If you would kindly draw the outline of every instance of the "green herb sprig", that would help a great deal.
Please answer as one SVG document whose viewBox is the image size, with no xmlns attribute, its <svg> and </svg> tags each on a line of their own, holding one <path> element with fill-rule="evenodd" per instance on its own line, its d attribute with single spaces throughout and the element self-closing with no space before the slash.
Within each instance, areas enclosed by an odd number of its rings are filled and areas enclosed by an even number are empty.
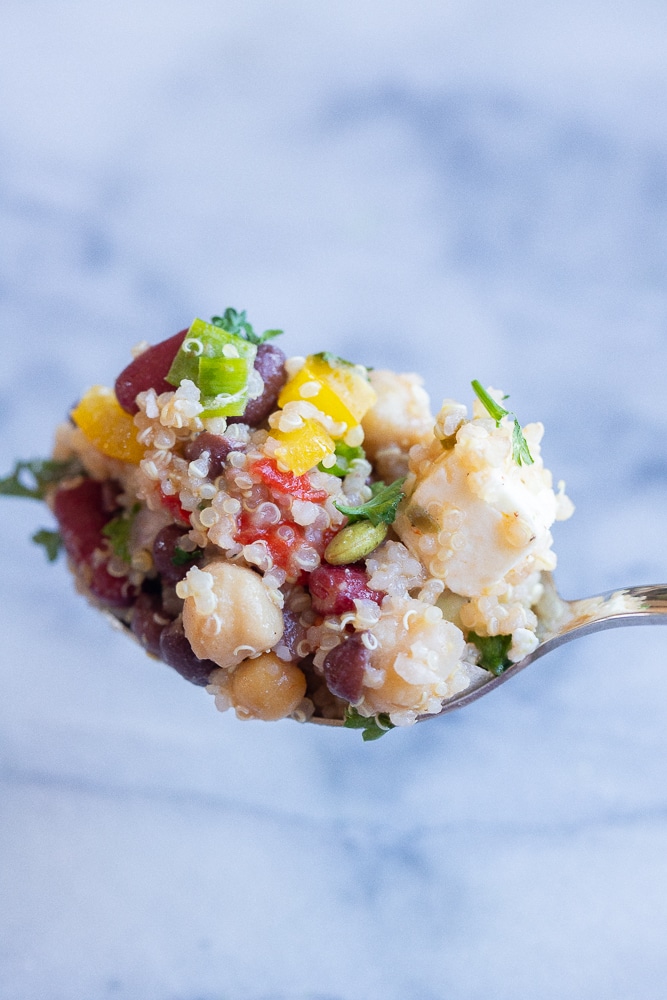
<svg viewBox="0 0 667 1000">
<path fill-rule="evenodd" d="M 112 551 L 117 556 L 127 563 L 131 563 L 131 557 L 129 546 L 133 522 L 140 509 L 140 504 L 136 503 L 127 511 L 109 521 L 102 529 L 102 534 L 109 539 Z"/>
<path fill-rule="evenodd" d="M 242 337 L 253 344 L 258 345 L 283 334 L 283 329 L 272 329 L 266 330 L 261 334 L 257 334 L 247 319 L 245 310 L 240 312 L 229 306 L 221 316 L 215 316 L 211 317 L 211 323 L 228 332 Z"/>
<path fill-rule="evenodd" d="M 512 640 L 511 635 L 479 636 L 474 632 L 470 632 L 467 637 L 467 641 L 474 644 L 480 652 L 479 666 L 497 676 L 504 672 L 511 663 L 507 656 Z"/>
<path fill-rule="evenodd" d="M 41 529 L 31 536 L 31 540 L 37 544 L 44 547 L 45 553 L 49 562 L 55 562 L 64 545 L 62 537 L 58 531 L 45 529 Z"/>
<path fill-rule="evenodd" d="M 345 711 L 344 720 L 344 728 L 361 729 L 363 741 L 373 741 L 378 739 L 385 735 L 390 729 L 395 728 L 387 713 L 381 713 L 376 716 L 366 717 L 362 715 L 352 706 L 348 706 Z"/>
<path fill-rule="evenodd" d="M 0 480 L 0 495 L 13 496 L 36 499 L 42 501 L 46 498 L 49 489 L 55 486 L 64 479 L 83 474 L 83 468 L 77 459 L 61 461 L 36 459 L 38 460 L 20 460 L 16 462 L 13 472 Z"/>
<path fill-rule="evenodd" d="M 471 384 L 475 393 L 489 414 L 495 421 L 497 427 L 505 416 L 513 417 L 512 449 L 513 459 L 519 466 L 533 464 L 533 459 L 517 417 L 513 412 L 507 410 L 498 404 L 483 387 L 478 380 L 473 380 Z"/>
<path fill-rule="evenodd" d="M 369 520 L 374 526 L 382 522 L 388 525 L 392 524 L 395 519 L 398 505 L 405 495 L 402 489 L 406 477 L 402 477 L 387 486 L 383 483 L 377 483 L 373 485 L 373 495 L 366 503 L 356 506 L 348 506 L 334 502 L 334 506 L 342 513 L 346 515 L 351 523 L 364 519 Z"/>
</svg>

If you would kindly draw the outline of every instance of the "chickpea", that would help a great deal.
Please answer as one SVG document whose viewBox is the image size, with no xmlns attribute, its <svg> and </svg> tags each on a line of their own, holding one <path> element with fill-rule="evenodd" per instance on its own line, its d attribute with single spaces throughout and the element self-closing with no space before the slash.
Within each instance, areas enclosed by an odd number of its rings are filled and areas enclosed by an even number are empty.
<svg viewBox="0 0 667 1000">
<path fill-rule="evenodd" d="M 213 560 L 200 570 L 193 566 L 185 580 L 178 584 L 177 593 L 184 598 L 183 623 L 185 633 L 196 656 L 214 661 L 219 667 L 230 668 L 256 653 L 266 651 L 275 645 L 282 636 L 284 628 L 282 611 L 276 607 L 262 578 L 251 569 L 221 560 Z"/>
<path fill-rule="evenodd" d="M 302 671 L 294 664 L 280 660 L 275 653 L 269 652 L 256 658 L 247 660 L 238 666 L 231 675 L 230 684 L 230 696 L 239 718 L 273 721 L 289 716 L 298 706 L 306 693 L 306 678 Z"/>
</svg>

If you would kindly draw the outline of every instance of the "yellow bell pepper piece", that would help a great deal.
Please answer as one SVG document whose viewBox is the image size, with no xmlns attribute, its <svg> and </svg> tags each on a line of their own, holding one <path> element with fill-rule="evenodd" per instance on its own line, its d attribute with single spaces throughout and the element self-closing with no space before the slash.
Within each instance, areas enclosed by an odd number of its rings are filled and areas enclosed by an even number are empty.
<svg viewBox="0 0 667 1000">
<path fill-rule="evenodd" d="M 112 389 L 104 386 L 96 385 L 87 392 L 71 413 L 72 419 L 92 444 L 105 455 L 131 463 L 138 464 L 144 455 L 144 447 L 136 440 L 137 428 L 134 424 L 132 416 L 122 409 Z"/>
<path fill-rule="evenodd" d="M 328 454 L 334 454 L 335 446 L 333 440 L 323 427 L 316 420 L 306 419 L 302 426 L 294 430 L 282 431 L 273 428 L 270 435 L 282 444 L 275 452 L 275 457 L 279 465 L 287 469 L 298 476 L 302 475 L 312 469 Z"/>
<path fill-rule="evenodd" d="M 350 429 L 358 425 L 365 414 L 374 404 L 377 398 L 375 391 L 365 377 L 350 364 L 331 362 L 321 355 L 312 355 L 307 357 L 304 365 L 296 375 L 286 383 L 279 396 L 278 405 L 283 408 L 288 402 L 306 400 L 338 423 L 344 423 L 346 428 L 341 437 Z"/>
</svg>

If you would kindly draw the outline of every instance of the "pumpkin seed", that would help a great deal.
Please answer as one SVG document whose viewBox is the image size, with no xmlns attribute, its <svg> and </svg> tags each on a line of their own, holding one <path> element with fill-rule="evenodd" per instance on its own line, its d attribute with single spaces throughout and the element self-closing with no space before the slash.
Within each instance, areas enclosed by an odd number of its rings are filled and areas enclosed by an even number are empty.
<svg viewBox="0 0 667 1000">
<path fill-rule="evenodd" d="M 389 528 L 384 522 L 374 525 L 368 520 L 362 520 L 346 526 L 331 540 L 324 553 L 324 560 L 333 565 L 343 565 L 353 563 L 370 554 L 384 539 Z"/>
</svg>

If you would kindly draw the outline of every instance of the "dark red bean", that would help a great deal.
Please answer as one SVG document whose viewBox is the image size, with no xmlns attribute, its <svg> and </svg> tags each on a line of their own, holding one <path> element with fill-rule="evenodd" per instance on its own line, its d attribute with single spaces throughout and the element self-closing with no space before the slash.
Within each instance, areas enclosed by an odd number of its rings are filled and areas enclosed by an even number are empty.
<svg viewBox="0 0 667 1000">
<path fill-rule="evenodd" d="M 225 461 L 230 452 L 243 450 L 244 446 L 240 443 L 224 436 L 204 431 L 187 443 L 184 449 L 184 456 L 189 462 L 196 461 L 206 450 L 209 454 L 209 464 L 207 476 L 212 481 L 223 473 Z"/>
<path fill-rule="evenodd" d="M 327 654 L 323 664 L 324 675 L 327 685 L 331 693 L 354 705 L 361 700 L 363 691 L 363 678 L 365 669 L 370 663 L 370 653 L 358 633 L 349 637 Z"/>
<path fill-rule="evenodd" d="M 177 552 L 179 541 L 184 537 L 185 533 L 179 525 L 171 524 L 160 530 L 156 536 L 153 545 L 153 558 L 155 567 L 165 583 L 175 584 L 185 577 L 188 571 L 200 556 L 200 552 L 193 553 L 192 558 L 182 561 Z M 180 548 L 179 553 L 184 552 Z"/>
<path fill-rule="evenodd" d="M 160 637 L 165 627 L 173 620 L 163 612 L 161 595 L 157 593 L 140 593 L 134 605 L 131 622 L 131 629 L 142 645 L 148 652 L 158 657 L 160 656 Z"/>
<path fill-rule="evenodd" d="M 162 631 L 160 638 L 160 658 L 188 681 L 199 686 L 206 686 L 209 676 L 213 670 L 217 668 L 217 664 L 207 659 L 202 660 L 196 657 L 184 632 L 182 618 L 178 617 Z"/>
<path fill-rule="evenodd" d="M 259 344 L 254 366 L 261 376 L 264 383 L 264 389 L 261 395 L 256 399 L 249 401 L 242 416 L 228 418 L 228 423 L 235 423 L 242 422 L 254 427 L 259 426 L 275 410 L 279 393 L 287 378 L 285 367 L 286 356 L 278 347 L 269 343 Z"/>
<path fill-rule="evenodd" d="M 131 415 L 139 411 L 136 402 L 136 395 L 153 387 L 158 395 L 164 392 L 173 391 L 175 387 L 165 380 L 174 358 L 185 337 L 187 330 L 183 330 L 170 338 L 150 347 L 136 358 L 121 372 L 115 383 L 115 394 L 122 408 Z"/>
<path fill-rule="evenodd" d="M 85 479 L 72 488 L 59 488 L 54 495 L 54 512 L 65 549 L 70 557 L 77 566 L 87 568 L 84 574 L 90 593 L 103 603 L 115 607 L 130 607 L 136 596 L 136 588 L 129 586 L 127 576 L 112 576 L 107 569 L 107 560 L 99 557 L 107 548 L 107 541 L 101 531 L 114 514 L 108 508 L 109 492 L 104 484 L 91 479 Z"/>
<path fill-rule="evenodd" d="M 385 595 L 368 587 L 368 577 L 365 569 L 357 564 L 335 567 L 323 561 L 310 575 L 308 583 L 314 609 L 322 615 L 339 614 L 355 610 L 354 599 L 370 599 L 379 605 Z"/>
<path fill-rule="evenodd" d="M 284 630 L 281 642 L 288 650 L 293 660 L 298 660 L 297 646 L 305 636 L 305 629 L 300 623 L 298 614 L 286 609 L 283 613 Z"/>
<path fill-rule="evenodd" d="M 100 602 L 111 607 L 130 607 L 134 602 L 138 592 L 136 587 L 129 584 L 127 576 L 118 577 L 111 575 L 108 571 L 106 561 L 92 567 L 92 571 L 88 586 L 91 594 Z"/>
<path fill-rule="evenodd" d="M 71 559 L 77 564 L 88 561 L 95 549 L 100 548 L 103 542 L 102 529 L 109 522 L 111 515 L 105 508 L 105 496 L 103 484 L 91 479 L 85 479 L 72 488 L 61 487 L 56 492 L 54 498 L 54 512 L 65 548 Z"/>
</svg>

